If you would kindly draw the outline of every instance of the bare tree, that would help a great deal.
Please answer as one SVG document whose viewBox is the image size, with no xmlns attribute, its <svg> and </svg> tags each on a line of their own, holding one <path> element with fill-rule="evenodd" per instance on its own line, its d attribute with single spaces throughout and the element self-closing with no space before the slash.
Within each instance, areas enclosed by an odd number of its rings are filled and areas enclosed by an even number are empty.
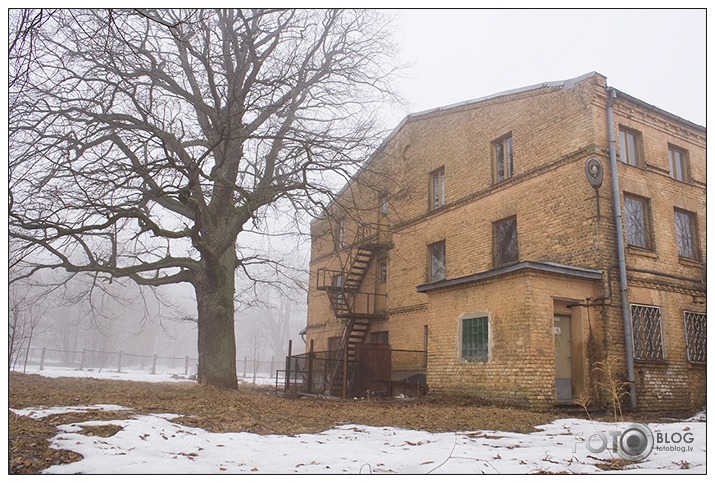
<svg viewBox="0 0 715 483">
<path fill-rule="evenodd" d="M 276 262 L 241 245 L 244 231 L 271 229 L 262 221 L 272 208 L 312 211 L 328 202 L 336 175 L 349 176 L 376 146 L 375 107 L 394 98 L 389 85 L 391 45 L 387 23 L 380 12 L 360 10 L 141 11 L 74 10 L 45 21 L 33 34 L 34 59 L 21 90 L 14 92 L 10 118 L 9 229 L 11 238 L 21 246 L 24 254 L 16 266 L 26 278 L 43 268 L 61 268 L 70 273 L 91 272 L 99 284 L 124 276 L 143 286 L 190 283 L 196 294 L 198 317 L 199 382 L 222 387 L 236 387 L 234 316 L 235 271 L 239 268 L 243 279 L 255 277 L 261 267 Z"/>
<path fill-rule="evenodd" d="M 41 295 L 33 291 L 31 286 L 23 285 L 24 286 L 15 285 L 10 287 L 8 309 L 9 341 L 9 368 L 13 369 L 30 348 L 39 324 L 47 309 L 37 303 Z"/>
</svg>

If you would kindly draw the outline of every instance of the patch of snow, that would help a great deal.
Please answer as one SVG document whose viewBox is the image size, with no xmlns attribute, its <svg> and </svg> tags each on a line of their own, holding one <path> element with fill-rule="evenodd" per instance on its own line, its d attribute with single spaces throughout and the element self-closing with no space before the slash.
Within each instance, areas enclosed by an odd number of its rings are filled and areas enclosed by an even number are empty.
<svg viewBox="0 0 715 483">
<path fill-rule="evenodd" d="M 555 420 L 528 434 L 493 431 L 435 433 L 387 427 L 377 427 L 349 424 L 316 434 L 301 434 L 296 436 L 260 435 L 249 433 L 211 433 L 202 429 L 184 426 L 173 422 L 174 414 L 150 414 L 109 421 L 90 421 L 58 426 L 59 432 L 51 441 L 52 448 L 70 450 L 83 454 L 83 460 L 69 464 L 50 467 L 44 473 L 61 474 L 221 474 L 225 473 L 274 474 L 356 474 L 360 473 L 449 474 L 604 473 L 595 465 L 617 456 L 610 448 L 596 455 L 587 450 L 584 440 L 597 431 L 616 431 L 623 425 L 572 418 Z M 698 417 L 684 421 L 647 425 L 655 433 L 691 433 L 692 444 L 671 445 L 670 449 L 654 449 L 648 457 L 614 473 L 639 473 L 706 474 L 706 422 Z M 13 410 L 17 413 L 41 417 L 63 411 L 81 411 L 89 409 L 116 410 L 122 406 L 98 406 Z M 109 438 L 78 433 L 78 426 L 119 425 L 121 430 Z"/>
<path fill-rule="evenodd" d="M 575 418 L 555 420 L 528 434 L 493 431 L 433 433 L 386 427 L 376 427 L 348 424 L 320 433 L 291 436 L 244 433 L 215 433 L 174 423 L 175 414 L 134 415 L 130 418 L 107 421 L 88 421 L 59 426 L 59 433 L 51 440 L 53 448 L 70 450 L 82 454 L 84 459 L 75 463 L 50 467 L 44 473 L 63 474 L 222 474 L 226 473 L 273 474 L 356 474 L 360 473 L 439 474 L 473 474 L 584 473 L 706 474 L 706 415 L 704 411 L 688 419 L 647 425 L 654 435 L 690 434 L 691 443 L 656 444 L 648 457 L 617 471 L 604 471 L 596 465 L 618 457 L 611 442 L 611 432 L 623 430 L 623 424 L 593 421 Z M 188 381 L 169 374 L 150 374 L 143 372 L 80 371 L 69 369 L 48 368 L 37 373 L 49 377 L 85 377 L 160 382 Z M 96 405 L 71 407 L 11 409 L 18 414 L 38 418 L 65 412 L 84 412 L 90 410 L 120 411 L 132 409 L 114 405 Z M 115 435 L 106 438 L 80 434 L 81 426 L 109 424 L 123 427 Z M 598 434 L 608 435 L 608 448 L 598 453 L 590 452 L 585 441 L 598 442 Z M 275 379 L 257 378 L 256 383 L 274 386 Z M 252 384 L 253 377 L 239 378 L 239 383 Z"/>
</svg>

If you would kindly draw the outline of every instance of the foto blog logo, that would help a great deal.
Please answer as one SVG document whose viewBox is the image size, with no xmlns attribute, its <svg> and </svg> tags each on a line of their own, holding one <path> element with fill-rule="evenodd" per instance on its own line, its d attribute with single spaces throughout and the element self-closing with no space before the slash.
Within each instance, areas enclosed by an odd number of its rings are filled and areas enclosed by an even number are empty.
<svg viewBox="0 0 715 483">
<path fill-rule="evenodd" d="M 589 452 L 597 454 L 609 449 L 609 440 L 611 444 L 610 448 L 616 452 L 622 459 L 629 461 L 639 461 L 644 459 L 652 452 L 654 445 L 654 437 L 653 433 L 646 425 L 638 423 L 630 423 L 618 430 L 603 431 L 599 431 L 592 433 L 584 438 L 584 444 Z"/>
</svg>

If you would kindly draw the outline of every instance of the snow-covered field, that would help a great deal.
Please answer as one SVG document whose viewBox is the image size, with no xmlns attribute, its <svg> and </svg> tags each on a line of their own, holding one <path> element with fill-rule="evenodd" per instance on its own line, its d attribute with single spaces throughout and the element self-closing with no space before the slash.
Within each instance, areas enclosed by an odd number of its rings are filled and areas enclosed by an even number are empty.
<svg viewBox="0 0 715 483">
<path fill-rule="evenodd" d="M 268 474 L 356 474 L 360 473 L 447 474 L 602 473 L 596 465 L 619 456 L 611 450 L 614 431 L 624 430 L 624 424 L 606 423 L 573 418 L 556 420 L 529 434 L 490 431 L 433 433 L 396 428 L 343 425 L 321 433 L 292 436 L 269 435 L 265 436 L 249 433 L 212 433 L 172 422 L 173 414 L 150 414 L 112 421 L 91 421 L 59 426 L 59 432 L 52 440 L 52 447 L 77 452 L 85 457 L 79 462 L 49 468 L 45 473 L 62 474 L 227 474 L 231 473 Z M 688 420 L 646 425 L 655 436 L 654 448 L 647 457 L 615 473 L 680 474 L 706 474 L 706 418 L 704 412 Z M 89 407 L 11 409 L 17 414 L 40 418 L 52 413 L 85 410 Z M 109 424 L 121 426 L 121 430 L 111 437 L 98 437 L 80 433 L 83 427 Z M 587 448 L 600 449 L 602 434 L 608 442 L 608 448 L 596 453 Z M 107 410 L 132 409 L 116 406 L 91 406 Z M 89 377 L 102 377 L 95 373 Z"/>
</svg>

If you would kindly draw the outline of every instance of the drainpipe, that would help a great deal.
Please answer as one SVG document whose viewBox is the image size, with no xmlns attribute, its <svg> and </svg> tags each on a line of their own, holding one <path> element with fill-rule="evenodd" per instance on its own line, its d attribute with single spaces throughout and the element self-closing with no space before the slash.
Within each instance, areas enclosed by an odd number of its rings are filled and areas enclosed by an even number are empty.
<svg viewBox="0 0 715 483">
<path fill-rule="evenodd" d="M 613 105 L 616 99 L 616 90 L 608 87 L 609 98 L 607 106 L 607 113 L 610 167 L 612 178 L 612 191 L 614 210 L 614 220 L 616 235 L 619 278 L 621 295 L 622 315 L 624 327 L 625 349 L 627 376 L 629 389 L 631 410 L 635 411 L 637 407 L 633 350 L 632 328 L 631 321 L 625 258 L 625 253 L 622 222 L 622 214 L 620 200 L 620 193 L 616 152 L 613 112 Z"/>
</svg>

